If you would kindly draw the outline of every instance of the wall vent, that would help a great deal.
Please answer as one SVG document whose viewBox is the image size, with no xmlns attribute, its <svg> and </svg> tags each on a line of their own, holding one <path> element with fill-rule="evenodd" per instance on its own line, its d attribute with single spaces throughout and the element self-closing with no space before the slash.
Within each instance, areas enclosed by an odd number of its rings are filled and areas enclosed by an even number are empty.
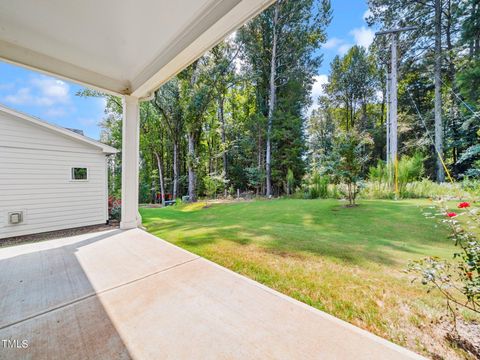
<svg viewBox="0 0 480 360">
<path fill-rule="evenodd" d="M 15 225 L 23 223 L 24 219 L 23 211 L 14 211 L 8 213 L 8 223 L 12 225 Z"/>
</svg>

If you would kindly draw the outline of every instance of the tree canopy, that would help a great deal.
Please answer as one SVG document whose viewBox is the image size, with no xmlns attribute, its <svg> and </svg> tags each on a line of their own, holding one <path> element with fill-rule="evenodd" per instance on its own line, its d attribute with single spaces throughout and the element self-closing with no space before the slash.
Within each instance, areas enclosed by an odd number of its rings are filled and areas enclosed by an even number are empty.
<svg viewBox="0 0 480 360">
<path fill-rule="evenodd" d="M 269 196 L 290 194 L 305 181 L 306 174 L 320 173 L 328 167 L 332 157 L 348 141 L 341 136 L 348 134 L 354 139 L 372 139 L 355 149 L 361 152 L 363 161 L 358 177 L 367 177 L 369 167 L 385 160 L 387 100 L 386 75 L 389 70 L 389 37 L 377 37 L 369 49 L 353 45 L 345 55 L 335 57 L 331 64 L 323 95 L 318 99 L 311 99 L 310 93 L 322 59 L 320 48 L 326 40 L 326 30 L 333 15 L 329 0 L 279 0 L 157 90 L 152 100 L 141 104 L 141 161 L 140 202 L 158 202 L 187 195 L 192 202 L 199 196 L 212 194 L 235 195 L 237 191 Z M 416 29 L 399 35 L 398 133 L 399 157 L 423 153 L 424 176 L 434 179 L 438 174 L 438 163 L 434 141 L 441 141 L 441 151 L 448 169 L 456 179 L 480 175 L 480 148 L 478 143 L 480 116 L 478 109 L 480 97 L 480 3 L 476 0 L 457 2 L 449 0 L 428 0 L 420 2 L 407 0 L 368 0 L 370 15 L 366 21 L 380 29 L 414 25 Z M 120 148 L 121 140 L 121 100 L 113 96 L 106 96 L 106 110 L 102 125 L 102 141 Z M 111 161 L 111 192 L 119 197 L 121 156 Z M 83 96 L 104 96 L 92 91 L 83 91 Z M 318 106 L 310 115 L 307 111 L 314 101 Z"/>
</svg>

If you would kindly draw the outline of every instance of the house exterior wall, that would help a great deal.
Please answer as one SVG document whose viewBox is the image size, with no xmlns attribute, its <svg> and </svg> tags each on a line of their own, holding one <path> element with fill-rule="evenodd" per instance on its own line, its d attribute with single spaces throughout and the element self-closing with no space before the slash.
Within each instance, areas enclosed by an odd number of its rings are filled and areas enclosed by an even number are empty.
<svg viewBox="0 0 480 360">
<path fill-rule="evenodd" d="M 12 115 L 0 112 L 0 238 L 64 229 L 97 224 L 105 223 L 108 215 L 107 204 L 108 189 L 107 187 L 106 156 L 101 149 L 18 118 Z M 71 167 L 88 167 L 88 179 L 84 181 L 71 181 Z M 8 224 L 8 213 L 12 211 L 24 211 L 24 223 L 15 225 Z"/>
</svg>

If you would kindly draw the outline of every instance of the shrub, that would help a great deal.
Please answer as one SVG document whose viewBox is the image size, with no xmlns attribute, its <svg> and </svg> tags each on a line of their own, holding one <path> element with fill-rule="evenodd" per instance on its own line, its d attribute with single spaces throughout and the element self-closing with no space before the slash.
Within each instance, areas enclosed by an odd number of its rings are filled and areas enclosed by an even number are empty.
<svg viewBox="0 0 480 360">
<path fill-rule="evenodd" d="M 108 201 L 109 219 L 113 220 L 117 220 L 120 221 L 121 219 L 121 199 L 117 198 L 114 196 L 109 196 Z"/>
<path fill-rule="evenodd" d="M 351 131 L 346 133 L 341 133 L 336 136 L 334 140 L 334 145 L 331 153 L 329 157 L 328 165 L 326 169 L 327 173 L 332 176 L 334 183 L 341 185 L 348 200 L 350 206 L 354 206 L 356 198 L 360 190 L 359 183 L 362 179 L 363 169 L 369 158 L 366 151 L 367 145 L 372 143 L 372 139 L 365 134 L 361 134 L 355 131 Z"/>
<path fill-rule="evenodd" d="M 228 182 L 225 178 L 223 174 L 219 175 L 213 174 L 209 174 L 203 178 L 203 183 L 205 188 L 205 192 L 208 197 L 211 198 L 215 198 L 218 191 L 220 189 L 224 188 Z"/>
<path fill-rule="evenodd" d="M 287 196 L 291 195 L 294 185 L 294 175 L 292 170 L 290 169 L 288 169 L 286 179 L 286 188 Z"/>
<path fill-rule="evenodd" d="M 254 188 L 258 190 L 265 179 L 265 172 L 263 168 L 253 167 L 247 167 L 245 170 L 245 174 L 247 178 L 248 186 Z"/>
<path fill-rule="evenodd" d="M 121 219 L 121 199 L 114 196 L 109 196 L 108 201 L 108 203 L 109 219 L 113 220 L 117 220 L 120 221 Z"/>
<path fill-rule="evenodd" d="M 386 183 L 389 181 L 388 176 L 389 171 L 388 173 L 387 167 L 385 162 L 379 159 L 376 166 L 372 166 L 369 168 L 369 172 L 368 179 L 373 182 L 382 183 Z"/>
<path fill-rule="evenodd" d="M 442 200 L 428 212 L 426 216 L 440 218 L 449 227 L 450 237 L 459 250 L 453 254 L 455 260 L 451 261 L 443 260 L 436 257 L 429 257 L 409 263 L 407 271 L 413 273 L 420 278 L 423 285 L 428 286 L 429 290 L 437 289 L 446 301 L 447 308 L 453 316 L 454 322 L 456 317 L 456 307 L 459 306 L 480 314 L 480 243 L 478 239 L 478 235 L 480 220 L 478 209 L 472 209 L 469 202 L 462 202 L 458 204 L 455 212 L 449 209 L 446 202 Z"/>
<path fill-rule="evenodd" d="M 399 194 L 401 198 L 405 197 L 405 193 L 408 182 L 409 183 L 420 180 L 424 173 L 424 167 L 423 165 L 424 159 L 423 155 L 419 153 L 415 153 L 412 157 L 407 156 L 403 156 L 400 160 L 398 164 L 398 186 Z"/>
<path fill-rule="evenodd" d="M 304 184 L 302 191 L 303 193 L 303 197 L 308 199 L 327 198 L 329 197 L 329 180 L 328 176 L 321 176 L 319 172 L 315 172 L 309 176 L 305 179 Z"/>
<path fill-rule="evenodd" d="M 480 182 L 478 179 L 474 179 L 469 177 L 464 177 L 464 178 L 461 184 L 462 189 L 473 195 L 479 196 L 480 194 Z"/>
<path fill-rule="evenodd" d="M 326 176 L 321 176 L 317 171 L 312 177 L 312 181 L 310 189 L 311 189 L 316 196 L 313 198 L 328 198 L 328 192 L 329 178 Z"/>
<path fill-rule="evenodd" d="M 342 198 L 342 196 L 336 184 L 329 184 L 328 187 L 328 196 L 329 198 L 338 199 Z"/>
<path fill-rule="evenodd" d="M 385 162 L 380 160 L 377 165 L 369 168 L 369 184 L 366 186 L 370 193 L 369 197 L 390 199 L 395 197 L 394 171 L 395 170 L 392 164 L 387 166 Z M 424 173 L 424 165 L 423 167 L 424 158 L 421 153 L 416 153 L 412 156 L 403 155 L 398 164 L 398 194 L 400 198 L 410 197 L 407 193 L 407 188 L 410 183 L 420 180 Z"/>
<path fill-rule="evenodd" d="M 120 221 L 121 219 L 121 204 L 115 204 L 110 210 L 110 219 L 112 220 L 116 220 Z"/>
<path fill-rule="evenodd" d="M 468 197 L 476 194 L 463 187 L 462 183 L 437 183 L 427 179 L 421 179 L 423 180 L 409 182 L 404 185 L 401 195 L 402 198 L 432 198 L 437 199 L 441 197 L 448 199 L 458 199 Z M 395 199 L 395 194 L 390 185 L 381 182 L 380 186 L 377 182 L 368 181 L 362 191 L 362 197 L 369 199 Z"/>
</svg>

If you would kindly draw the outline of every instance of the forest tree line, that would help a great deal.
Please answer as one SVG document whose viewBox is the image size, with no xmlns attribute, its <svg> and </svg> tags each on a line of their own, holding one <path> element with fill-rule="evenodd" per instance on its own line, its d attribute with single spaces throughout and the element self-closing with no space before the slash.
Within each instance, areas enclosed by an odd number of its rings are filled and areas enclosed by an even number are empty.
<svg viewBox="0 0 480 360">
<path fill-rule="evenodd" d="M 479 137 L 480 114 L 478 110 L 480 91 L 480 2 L 476 0 L 461 1 L 439 0 L 418 1 L 410 0 L 370 0 L 368 22 L 377 25 L 381 30 L 413 26 L 415 30 L 399 34 L 398 131 L 399 156 L 422 153 L 425 158 L 425 177 L 444 181 L 444 176 L 437 174 L 444 169 L 435 150 L 440 152 L 453 178 L 478 177 L 480 173 L 479 156 L 480 152 Z M 390 36 L 377 36 L 368 50 L 355 45 L 343 56 L 338 56 L 333 60 L 324 94 L 319 100 L 319 107 L 308 120 L 309 146 L 312 166 L 321 168 L 332 148 L 336 131 L 354 130 L 372 138 L 371 146 L 365 150 L 369 155 L 369 165 L 375 165 L 379 159 L 386 161 L 386 78 L 390 68 Z M 440 103 L 440 121 L 435 115 L 435 104 Z M 435 76 L 438 70 L 439 80 L 436 85 Z M 441 145 L 435 148 L 435 140 Z"/>
<path fill-rule="evenodd" d="M 192 201 L 203 195 L 236 194 L 237 190 L 258 195 L 275 196 L 292 193 L 310 175 L 324 171 L 339 134 L 356 133 L 361 138 L 371 138 L 362 147 L 366 160 L 362 171 L 366 175 L 369 167 L 385 159 L 386 135 L 386 74 L 389 69 L 389 37 L 377 37 L 369 49 L 354 45 L 345 55 L 336 57 L 331 64 L 323 95 L 318 99 L 310 99 L 310 91 L 322 60 L 320 49 L 326 38 L 326 29 L 333 16 L 329 0 L 279 0 L 274 4 L 157 90 L 152 99 L 141 103 L 140 114 L 140 202 L 149 202 L 188 195 Z M 440 125 L 442 151 L 448 168 L 454 178 L 478 177 L 480 173 L 479 114 L 480 88 L 480 0 L 468 0 L 459 2 L 448 0 L 370 0 L 368 23 L 382 29 L 416 25 L 416 30 L 399 34 L 398 132 L 399 156 L 423 153 L 426 177 L 437 179 L 439 171 L 433 141 Z M 121 98 L 106 95 L 106 107 L 101 140 L 121 149 Z M 120 195 L 121 153 L 112 161 L 111 194 Z M 83 91 L 84 96 L 105 96 L 91 91 Z M 312 113 L 307 112 L 313 102 L 318 106 Z M 435 109 L 441 104 L 440 119 Z M 435 72 L 440 74 L 439 81 L 435 81 Z"/>
</svg>

